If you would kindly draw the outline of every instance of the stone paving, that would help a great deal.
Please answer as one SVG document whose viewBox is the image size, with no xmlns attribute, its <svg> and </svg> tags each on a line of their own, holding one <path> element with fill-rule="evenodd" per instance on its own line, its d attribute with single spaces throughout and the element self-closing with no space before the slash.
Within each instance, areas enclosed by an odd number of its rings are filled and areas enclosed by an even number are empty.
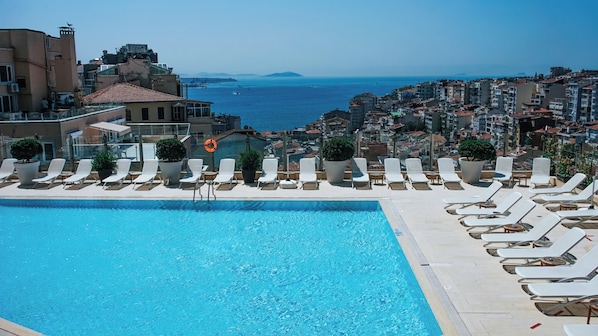
<svg viewBox="0 0 598 336">
<path fill-rule="evenodd" d="M 365 185 L 352 189 L 350 180 L 336 186 L 321 180 L 318 188 L 311 187 L 289 189 L 270 186 L 259 190 L 254 184 L 246 185 L 241 182 L 230 187 L 225 185 L 208 194 L 209 184 L 202 184 L 200 188 L 203 199 L 196 193 L 197 201 L 205 202 L 231 199 L 274 200 L 278 199 L 351 200 L 379 200 L 400 243 L 404 250 L 445 335 L 564 335 L 563 324 L 584 324 L 585 316 L 546 316 L 537 309 L 518 281 L 518 277 L 504 270 L 497 257 L 490 255 L 485 249 L 481 240 L 472 238 L 458 220 L 458 216 L 447 213 L 444 209 L 443 197 L 476 195 L 489 183 L 482 183 L 476 186 L 462 183 L 460 188 L 446 188 L 442 185 L 431 185 L 427 188 L 412 188 L 408 183 L 406 188 L 389 188 L 378 181 L 369 188 Z M 0 185 L 0 198 L 42 198 L 63 199 L 84 198 L 107 199 L 181 199 L 193 201 L 193 187 L 166 186 L 159 184 L 133 189 L 128 180 L 121 188 L 115 186 L 105 189 L 93 181 L 88 181 L 82 186 L 71 186 L 64 189 L 58 180 L 53 186 L 24 187 L 15 180 Z M 571 251 L 579 258 L 595 245 L 594 238 L 598 227 L 586 226 L 587 237 Z M 37 333 L 0 319 L 0 335 L 32 335 Z M 498 203 L 513 191 L 521 192 L 525 200 L 531 196 L 526 187 L 517 185 L 502 188 L 493 199 Z M 551 211 L 539 204 L 525 218 L 525 222 L 533 225 Z M 567 227 L 560 225 L 547 236 L 555 240 L 566 232 Z"/>
</svg>

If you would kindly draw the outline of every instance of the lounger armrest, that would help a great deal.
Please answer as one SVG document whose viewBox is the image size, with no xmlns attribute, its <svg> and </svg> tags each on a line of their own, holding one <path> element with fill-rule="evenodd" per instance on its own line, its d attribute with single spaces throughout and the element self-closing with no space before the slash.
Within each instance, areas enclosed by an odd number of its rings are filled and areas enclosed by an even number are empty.
<svg viewBox="0 0 598 336">
<path fill-rule="evenodd" d="M 517 246 L 522 246 L 524 245 L 533 243 L 533 241 L 531 240 L 527 240 L 525 241 L 521 241 L 514 243 L 513 243 L 506 247 L 507 248 L 511 248 Z"/>
<path fill-rule="evenodd" d="M 555 282 L 574 282 L 576 280 L 581 280 L 585 282 L 586 282 L 590 279 L 587 277 L 570 277 L 568 278 L 564 278 L 557 281 Z"/>
</svg>

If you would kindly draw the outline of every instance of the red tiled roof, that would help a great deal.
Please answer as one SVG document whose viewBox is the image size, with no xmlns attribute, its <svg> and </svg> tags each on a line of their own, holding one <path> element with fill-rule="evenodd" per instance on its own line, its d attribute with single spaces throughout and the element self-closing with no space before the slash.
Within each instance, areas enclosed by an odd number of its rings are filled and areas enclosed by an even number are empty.
<svg viewBox="0 0 598 336">
<path fill-rule="evenodd" d="M 128 83 L 116 83 L 93 93 L 83 97 L 83 102 L 87 104 L 102 103 L 111 103 L 115 102 L 124 103 L 150 102 L 179 101 L 184 101 L 185 98 L 145 88 Z"/>
</svg>

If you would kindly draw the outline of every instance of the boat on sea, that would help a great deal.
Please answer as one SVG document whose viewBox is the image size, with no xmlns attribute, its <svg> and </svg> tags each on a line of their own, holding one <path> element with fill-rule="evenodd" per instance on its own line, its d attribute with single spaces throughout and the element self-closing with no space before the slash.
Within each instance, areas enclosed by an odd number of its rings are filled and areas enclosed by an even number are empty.
<svg viewBox="0 0 598 336">
<path fill-rule="evenodd" d="M 240 92 L 236 91 L 232 91 L 234 92 L 231 94 L 236 95 L 240 95 Z"/>
</svg>

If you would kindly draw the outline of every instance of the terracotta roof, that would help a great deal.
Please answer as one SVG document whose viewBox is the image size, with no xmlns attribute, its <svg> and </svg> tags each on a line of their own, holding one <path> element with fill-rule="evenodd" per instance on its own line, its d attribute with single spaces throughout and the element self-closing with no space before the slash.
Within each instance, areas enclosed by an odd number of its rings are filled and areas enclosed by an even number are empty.
<svg viewBox="0 0 598 336">
<path fill-rule="evenodd" d="M 473 113 L 469 111 L 461 110 L 456 112 L 455 111 L 455 116 L 469 116 L 473 115 Z"/>
<path fill-rule="evenodd" d="M 86 104 L 109 103 L 115 102 L 124 103 L 151 102 L 159 102 L 170 101 L 174 102 L 179 101 L 184 101 L 185 98 L 145 88 L 127 83 L 116 83 L 93 93 L 83 97 L 83 102 Z"/>
</svg>

